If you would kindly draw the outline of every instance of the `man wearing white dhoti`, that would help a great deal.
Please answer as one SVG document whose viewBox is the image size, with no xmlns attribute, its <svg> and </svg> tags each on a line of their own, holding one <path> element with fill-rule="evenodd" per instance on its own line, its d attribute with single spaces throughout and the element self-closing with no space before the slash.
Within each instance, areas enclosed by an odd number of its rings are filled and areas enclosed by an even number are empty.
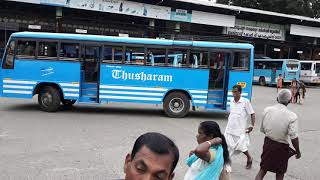
<svg viewBox="0 0 320 180">
<path fill-rule="evenodd" d="M 253 159 L 251 155 L 249 154 L 248 147 L 250 144 L 249 134 L 253 129 L 255 122 L 255 114 L 251 104 L 249 100 L 243 97 L 241 97 L 242 89 L 240 85 L 234 85 L 232 92 L 234 99 L 231 100 L 230 107 L 230 114 L 229 114 L 227 126 L 225 130 L 225 136 L 229 151 L 230 157 L 235 154 L 242 153 L 246 155 L 247 159 L 246 168 L 249 169 L 251 168 Z M 231 173 L 231 167 L 227 165 L 226 170 Z M 251 123 L 248 127 L 248 117 L 251 116 Z"/>
</svg>

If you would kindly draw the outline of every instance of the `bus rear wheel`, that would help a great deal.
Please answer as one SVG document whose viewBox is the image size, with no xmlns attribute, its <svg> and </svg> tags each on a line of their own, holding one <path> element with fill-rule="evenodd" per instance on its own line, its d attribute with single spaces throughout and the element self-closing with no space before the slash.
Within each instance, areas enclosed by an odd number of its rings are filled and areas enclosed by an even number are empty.
<svg viewBox="0 0 320 180">
<path fill-rule="evenodd" d="M 51 112 L 55 112 L 59 109 L 61 101 L 61 96 L 59 90 L 55 88 L 50 86 L 45 86 L 40 92 L 38 96 L 38 102 L 42 111 Z"/>
<path fill-rule="evenodd" d="M 265 86 L 266 84 L 265 78 L 264 77 L 260 77 L 259 79 L 259 83 L 261 86 Z"/>
<path fill-rule="evenodd" d="M 189 111 L 190 107 L 190 101 L 188 97 L 183 93 L 179 92 L 175 92 L 171 93 L 165 98 L 163 106 L 163 109 L 165 113 L 168 117 L 177 118 L 181 118 L 187 115 Z"/>
</svg>

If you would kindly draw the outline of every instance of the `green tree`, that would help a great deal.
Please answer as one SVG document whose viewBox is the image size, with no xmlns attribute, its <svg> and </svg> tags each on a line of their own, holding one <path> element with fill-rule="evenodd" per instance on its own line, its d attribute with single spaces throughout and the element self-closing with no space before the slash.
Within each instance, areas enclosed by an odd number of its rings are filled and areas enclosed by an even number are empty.
<svg viewBox="0 0 320 180">
<path fill-rule="evenodd" d="M 313 14 L 313 17 L 318 18 L 320 18 L 320 1 L 318 0 L 313 0 L 311 3 L 312 10 Z"/>
</svg>

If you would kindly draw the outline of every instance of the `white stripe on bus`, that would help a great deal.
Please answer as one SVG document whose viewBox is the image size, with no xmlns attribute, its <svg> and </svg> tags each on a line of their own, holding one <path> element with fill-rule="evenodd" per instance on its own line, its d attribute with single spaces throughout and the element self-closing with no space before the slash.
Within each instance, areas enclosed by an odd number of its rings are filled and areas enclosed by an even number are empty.
<svg viewBox="0 0 320 180">
<path fill-rule="evenodd" d="M 62 86 L 69 87 L 79 87 L 79 84 L 65 83 L 58 83 Z"/>
<path fill-rule="evenodd" d="M 207 96 L 196 95 L 192 95 L 192 98 L 207 99 Z"/>
<path fill-rule="evenodd" d="M 138 95 L 153 96 L 161 96 L 161 97 L 165 94 L 161 93 L 153 93 L 141 92 L 137 92 L 121 91 L 114 91 L 100 90 L 100 94 L 123 94 Z"/>
<path fill-rule="evenodd" d="M 77 97 L 79 96 L 79 94 L 65 93 L 64 92 L 64 96 Z"/>
<path fill-rule="evenodd" d="M 3 88 L 18 89 L 33 89 L 33 86 L 25 86 L 11 85 L 3 85 Z"/>
<path fill-rule="evenodd" d="M 207 94 L 208 92 L 209 91 L 201 90 L 188 90 L 192 93 L 199 94 Z"/>
<path fill-rule="evenodd" d="M 37 82 L 33 81 L 27 81 L 15 80 L 11 80 L 5 79 L 4 78 L 3 83 L 14 84 L 37 84 Z"/>
<path fill-rule="evenodd" d="M 12 90 L 3 90 L 3 93 L 7 93 L 20 94 L 32 94 L 32 91 L 26 91 Z"/>
<path fill-rule="evenodd" d="M 70 92 L 79 92 L 79 89 L 75 89 L 67 88 L 63 88 L 63 91 Z"/>
<path fill-rule="evenodd" d="M 100 85 L 100 88 L 103 89 L 124 89 L 129 90 L 127 89 L 134 90 L 140 90 L 155 91 L 166 91 L 169 89 L 159 88 L 148 88 L 140 87 L 124 86 L 114 86 L 104 85 Z"/>
<path fill-rule="evenodd" d="M 114 99 L 129 100 L 139 100 L 154 101 L 160 101 L 163 99 L 159 98 L 155 98 L 141 97 L 125 96 L 115 96 L 101 95 L 100 98 L 107 99 Z"/>
<path fill-rule="evenodd" d="M 207 102 L 208 101 L 199 100 L 195 100 L 192 102 L 202 104 L 206 104 Z"/>
</svg>

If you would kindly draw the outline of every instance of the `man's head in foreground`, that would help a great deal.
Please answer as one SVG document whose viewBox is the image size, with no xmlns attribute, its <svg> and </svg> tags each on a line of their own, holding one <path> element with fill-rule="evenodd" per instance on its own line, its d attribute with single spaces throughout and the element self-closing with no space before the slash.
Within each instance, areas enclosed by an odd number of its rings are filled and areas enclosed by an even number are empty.
<svg viewBox="0 0 320 180">
<path fill-rule="evenodd" d="M 157 133 L 151 132 L 141 135 L 135 142 L 131 154 L 127 154 L 125 161 L 124 170 L 125 176 L 125 180 L 169 180 L 173 179 L 174 175 L 174 170 L 176 166 L 179 159 L 179 151 L 177 147 L 173 141 L 164 135 Z"/>
</svg>

